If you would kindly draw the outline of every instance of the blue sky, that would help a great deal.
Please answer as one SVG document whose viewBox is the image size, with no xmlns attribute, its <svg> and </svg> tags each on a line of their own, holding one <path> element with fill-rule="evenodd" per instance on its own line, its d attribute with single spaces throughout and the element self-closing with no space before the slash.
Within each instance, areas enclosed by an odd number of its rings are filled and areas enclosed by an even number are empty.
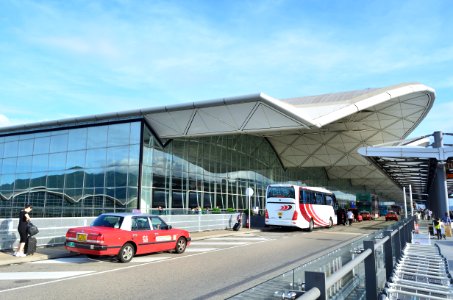
<svg viewBox="0 0 453 300">
<path fill-rule="evenodd" d="M 287 98 L 387 86 L 405 82 L 419 82 L 436 89 L 436 102 L 427 117 L 411 136 L 429 134 L 436 130 L 453 133 L 452 112 L 453 108 L 453 4 L 451 0 L 439 1 L 337 1 L 281 0 L 269 1 L 221 0 L 191 1 L 129 1 L 125 0 L 83 1 L 51 1 L 1 0 L 0 6 L 0 126 L 5 126 L 49 120 L 236 96 L 262 92 L 276 98 Z"/>
</svg>

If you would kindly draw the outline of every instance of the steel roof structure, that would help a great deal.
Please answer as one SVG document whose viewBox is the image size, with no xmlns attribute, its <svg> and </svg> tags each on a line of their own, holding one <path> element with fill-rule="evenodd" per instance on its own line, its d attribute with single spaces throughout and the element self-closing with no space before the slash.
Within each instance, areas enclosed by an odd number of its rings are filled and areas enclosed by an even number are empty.
<svg viewBox="0 0 453 300">
<path fill-rule="evenodd" d="M 360 148 L 359 153 L 364 156 L 401 187 L 406 187 L 411 186 L 414 200 L 419 201 L 428 201 L 432 198 L 440 198 L 441 196 L 432 197 L 433 190 L 436 189 L 436 180 L 446 181 L 447 190 L 447 196 L 453 194 L 453 133 L 446 133 L 437 132 L 432 134 L 407 140 L 402 140 L 374 146 Z"/>
<path fill-rule="evenodd" d="M 68 119 L 16 126 L 0 129 L 0 135 L 42 130 L 110 121 L 143 118 L 163 144 L 175 138 L 219 135 L 244 134 L 259 136 L 267 139 L 271 143 L 285 168 L 323 168 L 329 179 L 347 181 L 353 187 L 379 194 L 387 199 L 402 200 L 402 192 L 396 177 L 392 177 L 368 161 L 356 151 L 360 148 L 406 138 L 428 113 L 435 99 L 434 89 L 419 83 L 405 83 L 393 86 L 288 99 L 276 99 L 262 93 L 251 95 L 185 104 Z"/>
</svg>

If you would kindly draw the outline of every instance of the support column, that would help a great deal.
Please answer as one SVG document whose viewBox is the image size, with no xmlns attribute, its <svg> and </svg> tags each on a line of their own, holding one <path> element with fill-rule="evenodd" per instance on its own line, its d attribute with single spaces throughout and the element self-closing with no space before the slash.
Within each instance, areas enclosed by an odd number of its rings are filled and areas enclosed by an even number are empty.
<svg viewBox="0 0 453 300">
<path fill-rule="evenodd" d="M 443 217 L 446 211 L 447 213 L 449 207 L 448 200 L 448 193 L 446 187 L 446 176 L 445 161 L 438 161 L 437 163 L 433 187 L 436 190 L 434 194 L 437 199 L 431 199 L 431 202 L 436 202 L 436 209 L 434 212 L 436 217 Z M 443 148 L 443 135 L 441 131 L 435 131 L 434 134 L 434 141 L 433 148 Z"/>
</svg>

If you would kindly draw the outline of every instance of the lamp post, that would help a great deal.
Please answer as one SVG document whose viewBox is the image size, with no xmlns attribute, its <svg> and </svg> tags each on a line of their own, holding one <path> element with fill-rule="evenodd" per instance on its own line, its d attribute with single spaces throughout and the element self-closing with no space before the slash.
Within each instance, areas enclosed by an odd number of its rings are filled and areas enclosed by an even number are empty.
<svg viewBox="0 0 453 300">
<path fill-rule="evenodd" d="M 253 189 L 249 187 L 249 188 L 246 189 L 246 194 L 248 197 L 248 227 L 250 230 L 251 226 L 251 197 L 254 193 Z"/>
</svg>

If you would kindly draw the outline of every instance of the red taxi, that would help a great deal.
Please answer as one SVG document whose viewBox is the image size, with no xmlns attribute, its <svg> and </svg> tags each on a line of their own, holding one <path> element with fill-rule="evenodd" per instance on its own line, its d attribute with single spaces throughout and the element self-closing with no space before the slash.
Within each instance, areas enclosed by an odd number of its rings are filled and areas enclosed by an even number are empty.
<svg viewBox="0 0 453 300">
<path fill-rule="evenodd" d="M 388 211 L 385 217 L 386 222 L 387 221 L 391 220 L 398 221 L 398 216 L 396 212 L 392 211 Z"/>
<path fill-rule="evenodd" d="M 165 223 L 160 217 L 147 214 L 121 213 L 106 213 L 98 216 L 90 226 L 71 228 L 67 231 L 66 236 L 65 248 L 69 251 L 86 255 L 90 257 L 107 256 L 116 256 L 120 262 L 127 263 L 136 255 L 165 251 L 173 251 L 177 253 L 183 253 L 190 243 L 191 239 L 189 232 L 185 230 L 172 228 L 172 226 Z"/>
<path fill-rule="evenodd" d="M 358 214 L 362 216 L 363 220 L 372 220 L 372 216 L 371 216 L 370 212 L 366 211 L 362 211 Z"/>
</svg>

